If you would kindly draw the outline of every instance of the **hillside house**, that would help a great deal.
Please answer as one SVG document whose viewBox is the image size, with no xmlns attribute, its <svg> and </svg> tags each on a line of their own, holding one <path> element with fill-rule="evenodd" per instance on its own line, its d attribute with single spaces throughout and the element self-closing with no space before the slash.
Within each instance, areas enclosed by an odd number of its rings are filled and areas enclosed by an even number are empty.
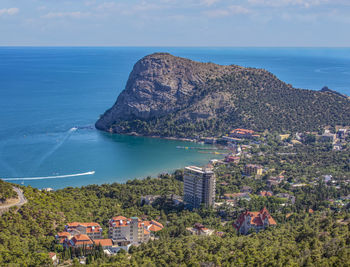
<svg viewBox="0 0 350 267">
<path fill-rule="evenodd" d="M 259 137 L 260 136 L 256 134 L 255 135 L 253 130 L 243 129 L 235 129 L 231 131 L 229 136 L 235 138 L 240 138 L 250 139 L 255 137 Z"/>
<path fill-rule="evenodd" d="M 250 232 L 248 231 L 253 231 L 257 232 L 261 230 L 268 228 L 266 227 L 277 225 L 276 221 L 271 216 L 266 208 L 264 208 L 258 212 L 254 212 L 246 211 L 242 213 L 234 224 L 234 226 L 240 234 L 247 234 Z"/>
<path fill-rule="evenodd" d="M 213 234 L 215 230 L 209 229 L 205 227 L 201 224 L 200 223 L 196 223 L 192 228 L 186 228 L 192 235 L 203 236 L 209 236 Z"/>
<path fill-rule="evenodd" d="M 248 176 L 253 176 L 258 175 L 256 176 L 261 176 L 263 172 L 263 167 L 261 165 L 251 164 L 247 164 L 246 166 L 245 164 L 244 170 L 244 174 Z"/>
</svg>

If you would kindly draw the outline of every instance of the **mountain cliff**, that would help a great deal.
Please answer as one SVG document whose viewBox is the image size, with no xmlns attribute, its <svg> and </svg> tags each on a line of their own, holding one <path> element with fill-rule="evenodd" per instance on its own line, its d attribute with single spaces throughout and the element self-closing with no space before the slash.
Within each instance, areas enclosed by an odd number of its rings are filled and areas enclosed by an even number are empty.
<svg viewBox="0 0 350 267">
<path fill-rule="evenodd" d="M 245 127 L 257 130 L 275 130 L 282 131 L 289 130 L 294 131 L 315 130 L 326 125 L 350 125 L 350 100 L 339 95 L 330 90 L 316 91 L 294 88 L 290 85 L 283 82 L 266 70 L 240 67 L 235 65 L 223 66 L 211 63 L 202 63 L 164 53 L 156 53 L 143 58 L 136 63 L 130 75 L 125 88 L 119 96 L 114 106 L 105 112 L 96 123 L 96 128 L 102 130 L 116 133 L 183 137 L 211 135 L 220 135 L 235 127 Z"/>
</svg>

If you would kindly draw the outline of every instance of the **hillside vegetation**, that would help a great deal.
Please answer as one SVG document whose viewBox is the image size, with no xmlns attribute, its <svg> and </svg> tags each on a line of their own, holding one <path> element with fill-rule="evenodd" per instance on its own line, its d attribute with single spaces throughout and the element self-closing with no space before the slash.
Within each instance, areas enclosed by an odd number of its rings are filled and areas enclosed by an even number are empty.
<svg viewBox="0 0 350 267">
<path fill-rule="evenodd" d="M 13 188 L 11 184 L 7 183 L 0 179 L 0 204 L 4 202 L 8 199 L 12 198 L 16 198 L 17 197 L 17 193 L 13 190 Z"/>
</svg>

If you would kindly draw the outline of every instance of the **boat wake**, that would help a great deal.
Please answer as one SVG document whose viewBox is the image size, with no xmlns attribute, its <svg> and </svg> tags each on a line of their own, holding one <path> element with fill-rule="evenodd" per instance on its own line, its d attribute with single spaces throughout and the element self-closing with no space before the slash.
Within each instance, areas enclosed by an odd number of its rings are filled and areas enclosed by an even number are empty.
<svg viewBox="0 0 350 267">
<path fill-rule="evenodd" d="M 56 151 L 66 142 L 73 132 L 77 131 L 78 129 L 77 127 L 73 127 L 66 132 L 64 137 L 54 146 L 40 158 L 37 162 L 35 166 L 31 171 L 35 171 L 42 165 L 44 161 L 48 158 Z"/>
<path fill-rule="evenodd" d="M 75 174 L 63 175 L 54 176 L 38 177 L 34 177 L 16 178 L 1 178 L 2 180 L 7 181 L 24 180 L 36 180 L 53 179 L 59 179 L 73 177 L 89 175 L 91 175 L 95 174 L 95 171 L 92 171 L 88 172 Z"/>
</svg>

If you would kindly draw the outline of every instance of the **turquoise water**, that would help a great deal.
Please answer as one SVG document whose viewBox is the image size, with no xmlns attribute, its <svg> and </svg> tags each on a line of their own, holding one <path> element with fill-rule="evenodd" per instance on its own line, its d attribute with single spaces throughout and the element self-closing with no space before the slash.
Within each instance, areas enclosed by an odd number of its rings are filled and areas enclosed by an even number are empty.
<svg viewBox="0 0 350 267">
<path fill-rule="evenodd" d="M 326 48 L 149 48 L 41 48 L 31 47 L 27 48 L 1 47 L 0 52 L 0 104 L 1 108 L 0 125 L 0 174 L 1 178 L 56 176 L 96 171 L 93 175 L 37 180 L 25 180 L 24 184 L 40 188 L 47 187 L 60 188 L 68 186 L 79 186 L 96 183 L 124 182 L 129 179 L 140 178 L 193 164 L 206 164 L 209 159 L 218 157 L 210 154 L 202 154 L 192 150 L 176 149 L 176 146 L 194 146 L 194 144 L 177 141 L 115 135 L 100 132 L 95 130 L 93 126 L 99 115 L 112 105 L 123 88 L 134 63 L 143 56 L 160 51 L 201 61 L 222 64 L 234 64 L 268 69 L 283 80 L 297 87 L 317 90 L 326 85 L 330 88 L 350 95 L 350 48 Z"/>
</svg>

